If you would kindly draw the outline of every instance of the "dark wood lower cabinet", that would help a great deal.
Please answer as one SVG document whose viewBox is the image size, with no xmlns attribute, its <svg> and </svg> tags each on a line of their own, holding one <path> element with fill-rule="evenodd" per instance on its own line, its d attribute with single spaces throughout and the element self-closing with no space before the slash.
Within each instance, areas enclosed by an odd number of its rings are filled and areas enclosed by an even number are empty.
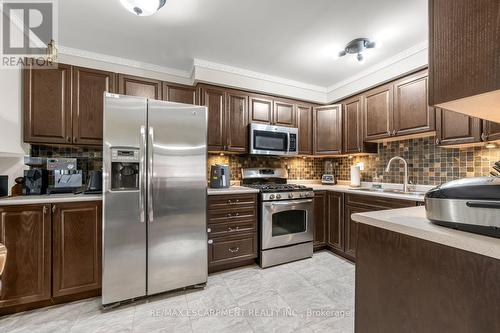
<svg viewBox="0 0 500 333">
<path fill-rule="evenodd" d="M 101 289 L 102 265 L 101 261 L 102 237 L 102 202 L 82 202 L 80 203 L 62 203 L 53 205 L 53 281 L 52 288 L 54 297 Z"/>
<path fill-rule="evenodd" d="M 213 272 L 246 265 L 253 263 L 258 256 L 258 251 L 257 204 L 257 194 L 236 194 L 234 195 L 213 195 L 208 197 L 207 229 L 208 235 L 208 264 L 209 272 Z"/>
<path fill-rule="evenodd" d="M 1 278 L 0 314 L 8 313 L 5 308 L 16 308 L 27 304 L 50 300 L 51 295 L 51 204 L 40 205 L 4 206 L 0 207 L 0 242 L 6 246 L 8 252 L 5 268 Z"/>
<path fill-rule="evenodd" d="M 388 209 L 392 209 L 417 206 L 417 202 L 408 200 L 394 199 L 367 195 L 347 194 L 331 191 L 316 191 L 314 201 L 315 216 L 314 249 L 319 250 L 325 247 L 333 252 L 354 262 L 356 258 L 357 240 L 357 223 L 351 219 L 351 214 Z"/>
<path fill-rule="evenodd" d="M 326 246 L 327 218 L 327 191 L 315 191 L 314 202 L 314 249 L 317 250 L 324 248 Z"/>
<path fill-rule="evenodd" d="M 339 251 L 343 251 L 344 245 L 344 229 L 343 216 L 344 194 L 337 192 L 327 192 L 327 209 L 328 207 L 327 218 L 328 224 L 327 231 L 328 229 L 327 245 L 331 248 Z"/>
<path fill-rule="evenodd" d="M 0 305 L 0 315 L 96 296 L 100 294 L 101 280 L 101 232 L 102 202 L 84 202 L 29 205 L 0 206 L 0 240 L 7 248 L 7 260 L 2 279 Z"/>
<path fill-rule="evenodd" d="M 500 312 L 500 284 L 498 283 L 500 275 L 500 260 L 365 224 L 359 223 L 358 230 L 358 246 L 356 266 L 355 293 L 355 322 L 356 332 L 370 332 L 375 333 L 398 332 L 432 333 L 449 332 L 463 333 L 468 332 L 500 332 L 500 320 L 498 316 Z"/>
</svg>

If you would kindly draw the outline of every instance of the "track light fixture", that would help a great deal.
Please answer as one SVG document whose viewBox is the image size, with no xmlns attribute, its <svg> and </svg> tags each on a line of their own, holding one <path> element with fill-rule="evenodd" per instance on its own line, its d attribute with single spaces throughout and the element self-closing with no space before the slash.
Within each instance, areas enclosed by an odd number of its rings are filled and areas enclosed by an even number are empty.
<svg viewBox="0 0 500 333">
<path fill-rule="evenodd" d="M 367 38 L 357 38 L 348 43 L 344 49 L 344 50 L 340 51 L 338 55 L 338 57 L 342 57 L 348 54 L 357 54 L 357 59 L 361 64 L 364 60 L 363 52 L 367 49 L 374 48 L 376 47 L 376 43 L 372 41 L 371 41 Z"/>
</svg>

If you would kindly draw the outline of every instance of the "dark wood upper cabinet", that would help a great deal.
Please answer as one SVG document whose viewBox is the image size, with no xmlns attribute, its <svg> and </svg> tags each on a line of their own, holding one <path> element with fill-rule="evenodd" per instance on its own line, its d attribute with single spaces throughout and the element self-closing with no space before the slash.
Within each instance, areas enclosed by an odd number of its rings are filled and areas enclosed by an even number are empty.
<svg viewBox="0 0 500 333">
<path fill-rule="evenodd" d="M 289 102 L 278 100 L 274 100 L 274 115 L 273 122 L 275 125 L 293 127 L 295 126 L 295 105 Z"/>
<path fill-rule="evenodd" d="M 181 85 L 176 85 L 164 82 L 163 83 L 163 98 L 165 101 L 169 101 L 173 102 L 196 105 L 196 91 L 194 87 Z"/>
<path fill-rule="evenodd" d="M 394 135 L 407 135 L 433 131 L 435 130 L 435 114 L 434 109 L 428 106 L 428 81 L 427 70 L 402 78 L 394 83 L 394 110 L 393 115 Z"/>
<path fill-rule="evenodd" d="M 315 249 L 326 246 L 327 220 L 327 193 L 324 191 L 318 191 L 314 193 L 314 238 L 313 236 Z"/>
<path fill-rule="evenodd" d="M 53 205 L 53 259 L 52 263 L 53 271 L 53 283 L 52 288 L 54 297 L 62 296 L 95 290 L 101 288 L 101 282 L 102 222 L 102 202 L 80 202 L 78 203 L 61 203 Z"/>
<path fill-rule="evenodd" d="M 72 141 L 76 144 L 84 144 L 97 145 L 102 144 L 103 132 L 103 114 L 104 110 L 103 99 L 104 92 L 115 92 L 115 75 L 110 72 L 78 67 L 73 67 L 73 93 L 72 97 L 73 101 L 72 114 L 73 125 L 72 128 L 73 137 Z"/>
<path fill-rule="evenodd" d="M 313 122 L 313 139 L 314 154 L 321 155 L 336 155 L 341 154 L 342 150 L 342 107 L 339 105 L 333 105 L 314 108 L 313 117 L 314 115 Z"/>
<path fill-rule="evenodd" d="M 38 69 L 31 67 L 24 69 L 24 141 L 30 143 L 64 144 L 72 142 L 71 96 L 72 74 L 72 67 L 68 65 L 58 64 L 58 69 Z"/>
<path fill-rule="evenodd" d="M 440 107 L 444 109 L 456 111 L 476 117 L 500 122 L 500 110 L 498 102 L 500 91 L 500 44 L 499 40 L 500 32 L 500 0 L 429 0 L 429 47 L 430 105 Z"/>
<path fill-rule="evenodd" d="M 346 100 L 342 103 L 343 107 L 343 154 L 368 153 L 377 153 L 377 144 L 375 143 L 364 142 L 364 136 L 362 100 L 361 95 L 358 95 Z"/>
<path fill-rule="evenodd" d="M 0 242 L 6 246 L 8 252 L 5 268 L 1 278 L 2 283 L 0 303 L 0 308 L 19 306 L 30 303 L 49 300 L 51 296 L 51 213 L 50 204 L 44 205 L 0 206 Z"/>
<path fill-rule="evenodd" d="M 481 119 L 470 117 L 466 115 L 446 110 L 436 109 L 436 124 L 437 132 L 436 143 L 439 145 L 452 145 L 476 143 L 481 141 Z"/>
<path fill-rule="evenodd" d="M 369 91 L 363 94 L 363 117 L 365 140 L 376 140 L 385 138 L 391 135 L 391 131 L 393 127 L 393 84 L 387 84 Z"/>
<path fill-rule="evenodd" d="M 224 127 L 225 99 L 225 93 L 223 89 L 215 88 L 216 87 L 203 86 L 201 89 L 201 104 L 208 108 L 208 136 L 207 143 L 209 151 L 223 151 L 225 148 L 224 131 Z"/>
<path fill-rule="evenodd" d="M 123 74 L 118 74 L 118 81 L 119 93 L 125 95 L 143 97 L 151 99 L 160 100 L 162 99 L 162 82 L 158 80 L 139 77 Z"/>
<path fill-rule="evenodd" d="M 244 153 L 248 151 L 248 95 L 235 91 L 226 91 L 226 103 L 225 124 L 225 146 L 227 151 Z"/>
<path fill-rule="evenodd" d="M 498 123 L 487 121 L 483 121 L 483 132 L 482 137 L 483 141 L 493 141 L 500 140 L 500 123 Z"/>
<path fill-rule="evenodd" d="M 249 108 L 250 114 L 250 122 L 254 122 L 270 124 L 273 123 L 273 100 L 264 97 L 256 96 L 250 96 L 249 102 L 251 107 Z"/>
<path fill-rule="evenodd" d="M 332 248 L 339 251 L 344 251 L 344 220 L 343 216 L 344 214 L 343 210 L 344 204 L 343 193 L 337 192 L 327 192 L 327 209 L 328 213 L 327 224 L 328 233 L 327 244 Z"/>
<path fill-rule="evenodd" d="M 302 105 L 298 104 L 296 109 L 297 115 L 297 125 L 299 133 L 299 138 L 298 151 L 299 155 L 313 155 L 313 113 L 312 106 L 308 105 Z"/>
</svg>

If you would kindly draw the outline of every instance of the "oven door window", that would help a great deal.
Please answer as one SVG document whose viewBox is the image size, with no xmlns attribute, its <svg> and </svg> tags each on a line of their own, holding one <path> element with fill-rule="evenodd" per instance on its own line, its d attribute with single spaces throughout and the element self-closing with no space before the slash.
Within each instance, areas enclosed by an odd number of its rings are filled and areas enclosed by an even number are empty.
<svg viewBox="0 0 500 333">
<path fill-rule="evenodd" d="M 254 145 L 253 149 L 257 150 L 274 151 L 288 151 L 288 134 L 280 132 L 260 131 L 256 130 L 253 133 Z"/>
<path fill-rule="evenodd" d="M 306 232 L 307 226 L 307 214 L 305 210 L 287 210 L 289 211 L 284 211 L 273 214 L 272 219 L 272 237 L 282 236 L 287 235 Z"/>
</svg>

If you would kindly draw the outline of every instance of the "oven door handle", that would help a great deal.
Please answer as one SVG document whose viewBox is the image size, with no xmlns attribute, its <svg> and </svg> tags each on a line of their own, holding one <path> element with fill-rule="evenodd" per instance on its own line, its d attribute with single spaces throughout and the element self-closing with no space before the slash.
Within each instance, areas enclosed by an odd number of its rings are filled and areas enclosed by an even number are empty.
<svg viewBox="0 0 500 333">
<path fill-rule="evenodd" d="M 308 203 L 312 203 L 314 201 L 311 199 L 307 199 L 309 200 L 288 200 L 273 202 L 267 202 L 267 204 L 269 204 L 272 206 L 277 206 L 292 205 L 296 205 Z"/>
</svg>

